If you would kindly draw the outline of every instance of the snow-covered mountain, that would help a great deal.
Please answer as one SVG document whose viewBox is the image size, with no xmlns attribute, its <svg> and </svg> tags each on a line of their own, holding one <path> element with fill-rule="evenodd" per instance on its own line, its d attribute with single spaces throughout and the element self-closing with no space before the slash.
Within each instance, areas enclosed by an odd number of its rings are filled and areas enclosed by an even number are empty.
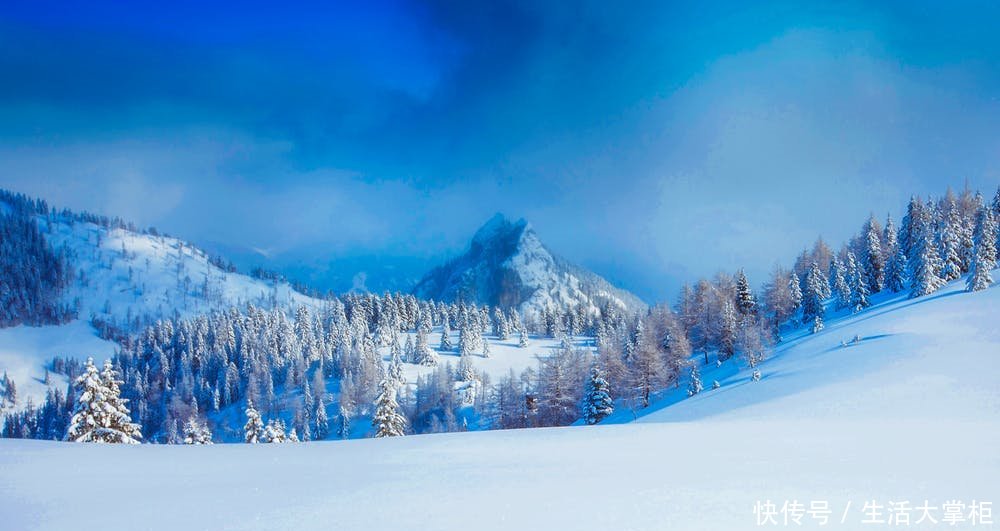
<svg viewBox="0 0 1000 531">
<path fill-rule="evenodd" d="M 413 289 L 418 297 L 446 301 L 465 301 L 518 309 L 524 315 L 534 315 L 546 308 L 571 307 L 583 304 L 595 311 L 609 303 L 629 312 L 641 311 L 647 306 L 635 295 L 613 286 L 606 280 L 594 273 L 570 263 L 554 254 L 543 244 L 529 223 L 522 218 L 515 223 L 498 213 L 483 225 L 475 234 L 466 253 L 431 271 Z"/>
</svg>

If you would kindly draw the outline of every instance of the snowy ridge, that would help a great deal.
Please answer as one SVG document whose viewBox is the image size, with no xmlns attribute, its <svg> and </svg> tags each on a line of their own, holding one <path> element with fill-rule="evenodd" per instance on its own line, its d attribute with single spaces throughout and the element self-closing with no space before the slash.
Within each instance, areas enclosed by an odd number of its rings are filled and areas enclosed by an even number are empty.
<svg viewBox="0 0 1000 531">
<path fill-rule="evenodd" d="M 414 292 L 418 297 L 446 301 L 462 301 L 516 308 L 526 316 L 536 315 L 546 308 L 584 306 L 595 312 L 602 306 L 610 303 L 627 312 L 639 312 L 647 306 L 633 294 L 615 287 L 599 276 L 553 255 L 540 240 L 530 225 L 523 219 L 513 222 L 497 213 L 476 232 L 466 253 L 429 273 L 415 287 Z"/>
<path fill-rule="evenodd" d="M 189 316 L 251 303 L 265 307 L 301 305 L 318 306 L 319 301 L 296 292 L 286 283 L 270 282 L 223 270 L 212 263 L 204 252 L 181 240 L 171 237 L 136 233 L 120 228 L 109 229 L 92 223 L 67 220 L 61 216 L 39 218 L 45 237 L 53 248 L 66 250 L 75 273 L 72 284 L 65 290 L 66 303 L 77 305 L 80 319 L 112 318 L 120 322 L 169 316 Z"/>
</svg>

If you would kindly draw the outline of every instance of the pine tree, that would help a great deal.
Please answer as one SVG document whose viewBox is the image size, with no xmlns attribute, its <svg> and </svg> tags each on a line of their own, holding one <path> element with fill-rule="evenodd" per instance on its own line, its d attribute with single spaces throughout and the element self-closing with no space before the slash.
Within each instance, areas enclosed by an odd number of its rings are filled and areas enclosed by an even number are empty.
<svg viewBox="0 0 1000 531">
<path fill-rule="evenodd" d="M 953 198 L 946 205 L 940 233 L 940 254 L 942 261 L 940 276 L 946 282 L 958 279 L 962 275 L 963 267 L 961 258 L 960 223 L 958 210 Z"/>
<path fill-rule="evenodd" d="M 442 328 L 442 333 L 441 333 L 439 350 L 442 352 L 448 352 L 452 351 L 454 347 L 451 342 L 450 337 L 451 330 L 446 316 L 443 321 Z"/>
<path fill-rule="evenodd" d="M 282 443 L 289 442 L 284 421 L 280 419 L 273 419 L 268 421 L 263 434 L 262 441 L 268 443 Z"/>
<path fill-rule="evenodd" d="M 700 376 L 700 371 L 697 363 L 692 363 L 690 371 L 690 379 L 688 389 L 688 396 L 693 396 L 701 392 L 703 388 Z"/>
<path fill-rule="evenodd" d="M 851 297 L 850 304 L 853 312 L 857 313 L 870 306 L 869 298 L 868 285 L 864 277 L 863 270 L 858 265 L 852 252 L 848 251 L 847 256 L 847 265 Z"/>
<path fill-rule="evenodd" d="M 528 339 L 527 334 L 524 328 L 525 327 L 521 327 L 519 334 L 519 342 L 518 344 L 519 348 L 526 348 L 528 345 Z"/>
<path fill-rule="evenodd" d="M 741 268 L 737 273 L 736 280 L 736 308 L 742 316 L 753 315 L 756 313 L 756 301 L 751 289 L 747 278 Z"/>
<path fill-rule="evenodd" d="M 317 401 L 314 417 L 314 421 L 316 425 L 315 430 L 315 440 L 324 440 L 329 434 L 329 422 L 325 404 L 321 401 Z"/>
<path fill-rule="evenodd" d="M 92 359 L 88 358 L 82 374 L 76 379 L 75 384 L 78 395 L 74 412 L 65 439 L 74 442 L 88 442 L 138 444 L 141 435 L 140 426 L 132 421 L 126 404 L 127 400 L 120 398 L 120 385 L 110 361 L 106 361 L 102 372 L 99 375 Z"/>
<path fill-rule="evenodd" d="M 733 304 L 728 299 L 723 303 L 721 317 L 721 326 L 719 332 L 719 356 L 720 360 L 724 361 L 732 357 L 735 352 L 735 348 L 738 324 Z"/>
<path fill-rule="evenodd" d="M 823 330 L 824 328 L 824 324 L 823 320 L 821 316 L 817 315 L 814 320 L 812 329 L 812 333 L 815 334 Z"/>
<path fill-rule="evenodd" d="M 264 426 L 260 414 L 254 407 L 252 401 L 248 399 L 247 406 L 245 413 L 247 421 L 244 427 L 245 438 L 244 439 L 246 443 L 255 444 L 262 441 L 264 436 Z"/>
<path fill-rule="evenodd" d="M 839 258 L 834 257 L 831 268 L 831 275 L 833 282 L 834 292 L 836 296 L 836 309 L 842 309 L 848 307 L 851 302 L 851 289 L 845 277 L 844 267 Z"/>
<path fill-rule="evenodd" d="M 974 236 L 974 253 L 972 271 L 967 280 L 967 291 L 978 291 L 987 289 L 994 282 L 990 271 L 996 267 L 997 246 L 997 226 L 992 214 L 988 208 L 981 208 L 978 214 Z"/>
<path fill-rule="evenodd" d="M 417 337 L 416 344 L 414 348 L 414 363 L 424 366 L 436 366 L 438 362 L 438 355 L 429 346 L 427 342 L 427 334 L 420 330 L 419 329 L 415 337 Z"/>
<path fill-rule="evenodd" d="M 813 261 L 806 278 L 806 289 L 802 296 L 803 323 L 807 323 L 814 320 L 817 316 L 822 317 L 825 313 L 823 302 L 823 279 L 822 274 L 817 263 Z"/>
<path fill-rule="evenodd" d="M 941 263 L 934 244 L 932 231 L 929 223 L 924 223 L 916 234 L 916 240 L 914 244 L 914 260 L 910 262 L 911 270 L 911 298 L 919 297 L 933 293 L 943 286 L 945 281 L 937 275 L 941 268 Z"/>
<path fill-rule="evenodd" d="M 791 312 L 793 313 L 801 307 L 803 300 L 803 293 L 800 286 L 800 280 L 798 276 L 795 272 L 792 272 L 788 282 L 788 286 L 790 291 Z"/>
<path fill-rule="evenodd" d="M 198 420 L 196 415 L 192 415 L 184 424 L 184 436 L 183 443 L 189 445 L 209 445 L 213 444 L 212 438 L 212 434 L 206 423 Z"/>
<path fill-rule="evenodd" d="M 379 438 L 405 435 L 406 420 L 400 411 L 400 407 L 396 400 L 396 389 L 393 383 L 386 378 L 379 385 L 380 393 L 375 402 L 375 411 L 371 422 L 376 431 L 374 437 Z"/>
<path fill-rule="evenodd" d="M 906 256 L 901 248 L 897 248 L 894 255 L 887 268 L 886 281 L 886 285 L 889 290 L 895 293 L 902 291 L 907 286 L 907 276 L 908 266 Z"/>
<path fill-rule="evenodd" d="M 406 383 L 406 379 L 403 373 L 403 368 L 401 359 L 398 352 L 393 352 L 390 361 L 387 371 L 387 377 L 398 385 L 403 385 Z"/>
<path fill-rule="evenodd" d="M 866 224 L 865 239 L 863 249 L 864 253 L 862 257 L 863 263 L 861 270 L 864 276 L 863 280 L 867 283 L 865 292 L 872 293 L 878 293 L 884 288 L 884 259 L 882 251 L 881 236 L 881 230 L 875 217 L 872 214 Z"/>
<path fill-rule="evenodd" d="M 610 393 L 610 386 L 603 376 L 599 368 L 594 366 L 591 370 L 588 386 L 584 401 L 583 414 L 585 421 L 590 425 L 596 424 L 614 412 L 614 403 Z"/>
<path fill-rule="evenodd" d="M 484 338 L 482 340 L 482 356 L 485 358 L 491 358 L 490 351 L 489 343 L 488 339 Z"/>
</svg>

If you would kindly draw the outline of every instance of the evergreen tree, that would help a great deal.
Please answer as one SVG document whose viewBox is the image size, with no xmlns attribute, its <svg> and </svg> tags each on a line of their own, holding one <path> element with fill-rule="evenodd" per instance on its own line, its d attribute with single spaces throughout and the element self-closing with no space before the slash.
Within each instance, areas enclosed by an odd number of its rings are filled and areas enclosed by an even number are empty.
<svg viewBox="0 0 1000 531">
<path fill-rule="evenodd" d="M 806 277 L 806 289 L 802 296 L 803 323 L 807 323 L 813 321 L 816 316 L 822 317 L 825 313 L 823 302 L 823 279 L 822 274 L 817 263 L 813 262 Z"/>
<path fill-rule="evenodd" d="M 793 313 L 801 307 L 803 300 L 803 293 L 801 289 L 799 276 L 793 271 L 788 282 L 792 312 Z"/>
<path fill-rule="evenodd" d="M 280 443 L 291 442 L 287 436 L 285 423 L 280 419 L 273 419 L 268 421 L 263 433 L 262 441 L 268 443 Z"/>
<path fill-rule="evenodd" d="M 690 371 L 690 378 L 688 390 L 688 396 L 693 396 L 699 393 L 703 390 L 703 387 L 700 376 L 700 371 L 697 363 L 692 363 Z"/>
<path fill-rule="evenodd" d="M 401 436 L 405 434 L 406 424 L 406 418 L 401 414 L 400 407 L 396 400 L 396 388 L 390 380 L 386 379 L 379 384 L 380 392 L 375 402 L 375 411 L 371 422 L 376 431 L 374 437 L 379 438 L 384 437 Z"/>
<path fill-rule="evenodd" d="M 889 290 L 895 293 L 902 291 L 907 286 L 907 276 L 908 266 L 906 256 L 901 248 L 897 248 L 894 255 L 887 268 L 886 281 L 886 285 Z"/>
<path fill-rule="evenodd" d="M 752 315 L 756 313 L 756 301 L 751 289 L 747 278 L 741 268 L 737 273 L 736 280 L 736 309 L 742 316 Z"/>
<path fill-rule="evenodd" d="M 863 264 L 862 271 L 863 269 L 864 280 L 867 284 L 865 291 L 869 293 L 878 293 L 884 288 L 884 259 L 882 250 L 881 235 L 881 230 L 875 217 L 871 215 L 866 225 L 864 245 Z"/>
<path fill-rule="evenodd" d="M 587 391 L 585 397 L 583 411 L 583 416 L 588 425 L 596 424 L 614 412 L 614 403 L 610 394 L 610 386 L 603 376 L 599 368 L 594 366 L 591 370 Z"/>
<path fill-rule="evenodd" d="M 977 217 L 974 239 L 975 244 L 972 271 L 967 280 L 967 291 L 978 291 L 987 289 L 994 282 L 990 271 L 996 267 L 997 246 L 997 226 L 992 214 L 988 208 L 981 208 Z"/>
<path fill-rule="evenodd" d="M 961 257 L 960 225 L 959 212 L 952 198 L 945 206 L 939 237 L 940 241 L 940 254 L 942 261 L 940 276 L 946 282 L 958 279 L 962 275 L 963 269 Z"/>
<path fill-rule="evenodd" d="M 449 352 L 453 350 L 453 346 L 450 339 L 451 330 L 446 316 L 443 321 L 442 328 L 442 333 L 441 333 L 439 350 L 442 352 Z"/>
<path fill-rule="evenodd" d="M 403 385 L 406 383 L 406 379 L 403 373 L 403 368 L 401 359 L 398 352 L 393 352 L 390 361 L 387 372 L 387 377 L 398 385 Z"/>
<path fill-rule="evenodd" d="M 422 331 L 418 330 L 416 344 L 414 348 L 414 363 L 424 366 L 436 366 L 438 362 L 438 355 L 429 346 L 427 342 L 427 334 Z"/>
<path fill-rule="evenodd" d="M 129 412 L 126 406 L 127 400 L 120 398 L 120 382 L 117 378 L 110 361 L 106 361 L 102 372 L 99 375 L 92 359 L 88 358 L 83 373 L 74 381 L 77 392 L 76 407 L 64 440 L 75 442 L 88 442 L 138 444 L 142 436 L 139 425 L 132 422 Z"/>
<path fill-rule="evenodd" d="M 519 342 L 518 344 L 519 348 L 526 348 L 528 345 L 528 339 L 527 334 L 524 328 L 525 327 L 521 327 L 519 334 Z"/>
<path fill-rule="evenodd" d="M 314 421 L 316 425 L 314 431 L 316 440 L 324 440 L 329 434 L 329 422 L 325 403 L 322 401 L 317 401 L 314 417 Z"/>
<path fill-rule="evenodd" d="M 933 234 L 929 223 L 922 223 L 919 232 L 915 232 L 915 240 L 913 244 L 914 258 L 910 263 L 911 271 L 911 298 L 919 297 L 933 293 L 943 286 L 945 282 L 938 274 L 941 269 L 941 263 L 933 239 Z"/>
<path fill-rule="evenodd" d="M 264 426 L 260 414 L 254 407 L 252 401 L 248 400 L 245 412 L 247 419 L 244 429 L 245 436 L 244 439 L 246 443 L 255 444 L 262 441 L 264 436 Z"/>
<path fill-rule="evenodd" d="M 851 302 L 851 290 L 845 276 L 844 266 L 838 257 L 833 257 L 831 275 L 833 282 L 833 286 L 836 297 L 836 307 L 838 310 L 848 307 Z"/>
<path fill-rule="evenodd" d="M 196 415 L 192 415 L 184 424 L 184 436 L 183 443 L 189 445 L 208 445 L 213 444 L 212 438 L 212 434 L 206 423 L 199 421 Z"/>
<path fill-rule="evenodd" d="M 851 295 L 850 304 L 853 312 L 857 313 L 870 306 L 868 288 L 869 284 L 866 281 L 862 269 L 858 266 L 853 253 L 848 250 L 847 257 L 848 263 L 847 265 Z"/>
</svg>

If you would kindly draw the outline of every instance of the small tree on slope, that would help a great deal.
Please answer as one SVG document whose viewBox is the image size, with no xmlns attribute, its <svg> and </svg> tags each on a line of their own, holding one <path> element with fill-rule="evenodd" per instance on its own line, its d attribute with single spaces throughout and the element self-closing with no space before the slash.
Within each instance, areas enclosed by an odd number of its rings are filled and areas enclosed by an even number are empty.
<svg viewBox="0 0 1000 531">
<path fill-rule="evenodd" d="M 584 400 L 583 415 L 588 425 L 592 425 L 598 423 L 605 418 L 613 413 L 614 409 L 614 403 L 610 395 L 610 387 L 607 381 L 603 376 L 599 368 L 595 366 L 591 370 L 590 378 L 588 382 L 588 389 Z"/>
<path fill-rule="evenodd" d="M 396 400 L 396 389 L 393 383 L 387 379 L 383 379 L 379 386 L 380 392 L 375 402 L 375 411 L 372 420 L 372 424 L 376 429 L 375 438 L 400 436 L 405 435 L 406 419 L 400 412 L 400 407 Z"/>
<path fill-rule="evenodd" d="M 996 267 L 996 251 L 997 229 L 996 222 L 988 208 L 982 208 L 979 213 L 975 230 L 974 243 L 974 253 L 972 269 L 967 281 L 967 291 L 978 291 L 987 289 L 994 282 L 990 271 Z"/>
<path fill-rule="evenodd" d="M 699 393 L 704 389 L 700 377 L 700 371 L 697 362 L 691 365 L 690 376 L 690 380 L 688 390 L 688 396 L 693 396 Z"/>
</svg>

